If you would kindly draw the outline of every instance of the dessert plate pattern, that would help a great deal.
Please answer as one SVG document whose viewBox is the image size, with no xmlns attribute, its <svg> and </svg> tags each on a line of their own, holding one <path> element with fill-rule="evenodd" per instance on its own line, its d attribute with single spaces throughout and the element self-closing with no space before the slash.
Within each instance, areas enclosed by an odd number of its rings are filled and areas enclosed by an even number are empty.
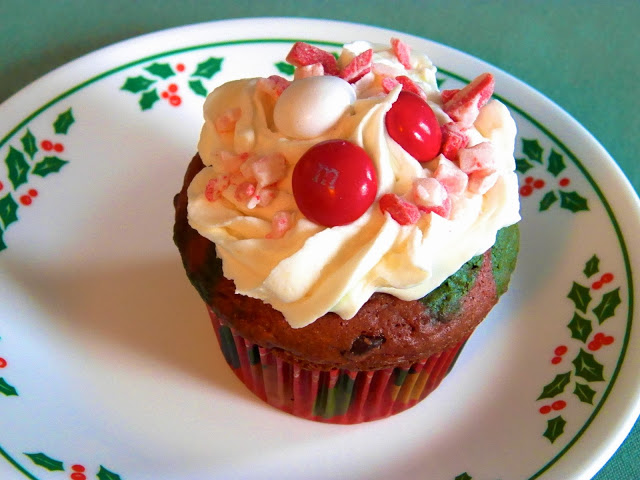
<svg viewBox="0 0 640 480">
<path fill-rule="evenodd" d="M 399 474 L 407 478 L 482 479 L 591 478 L 624 438 L 640 409 L 637 353 L 634 272 L 639 253 L 629 239 L 638 236 L 638 199 L 610 157 L 582 127 L 538 93 L 490 65 L 434 42 L 372 27 L 335 22 L 283 19 L 254 19 L 195 25 L 141 37 L 90 54 L 45 76 L 0 106 L 0 413 L 4 434 L 0 433 L 0 471 L 17 478 L 48 479 L 254 478 L 277 475 L 282 478 L 382 478 Z M 258 402 L 233 377 L 217 347 L 205 311 L 187 284 L 171 240 L 172 200 L 197 143 L 203 98 L 216 86 L 238 77 L 293 74 L 284 59 L 293 41 L 303 40 L 337 52 L 341 43 L 361 38 L 384 42 L 397 35 L 429 55 L 438 67 L 441 89 L 458 88 L 487 69 L 496 75 L 496 96 L 510 108 L 519 127 L 516 154 L 522 204 L 522 252 L 510 291 L 472 337 L 453 370 L 436 392 L 418 406 L 385 421 L 349 427 L 316 424 L 291 417 Z M 260 31 L 258 39 L 237 32 Z"/>
</svg>

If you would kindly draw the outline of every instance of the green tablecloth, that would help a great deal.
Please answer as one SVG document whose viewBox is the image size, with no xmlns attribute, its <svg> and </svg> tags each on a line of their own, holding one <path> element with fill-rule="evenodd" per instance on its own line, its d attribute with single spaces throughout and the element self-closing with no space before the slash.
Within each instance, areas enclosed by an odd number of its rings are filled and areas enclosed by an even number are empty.
<svg viewBox="0 0 640 480">
<path fill-rule="evenodd" d="M 459 1 L 338 1 L 284 0 L 263 2 L 242 0 L 230 1 L 166 1 L 0 0 L 0 102 L 48 71 L 86 53 L 115 42 L 157 30 L 191 23 L 232 18 L 264 16 L 296 16 L 334 19 L 387 27 L 431 39 L 472 54 L 514 75 L 549 97 L 573 116 L 602 143 L 630 179 L 636 190 L 640 192 L 640 164 L 638 160 L 640 121 L 636 110 L 640 105 L 640 35 L 635 31 L 640 21 L 640 1 L 559 1 L 555 2 Z M 623 480 L 640 479 L 640 421 L 618 451 L 594 479 L 599 480 Z"/>
</svg>

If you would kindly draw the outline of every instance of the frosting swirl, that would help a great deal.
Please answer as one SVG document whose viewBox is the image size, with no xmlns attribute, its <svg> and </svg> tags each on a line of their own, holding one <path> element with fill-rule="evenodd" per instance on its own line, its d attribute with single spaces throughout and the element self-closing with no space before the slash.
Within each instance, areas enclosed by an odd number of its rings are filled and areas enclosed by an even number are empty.
<svg viewBox="0 0 640 480">
<path fill-rule="evenodd" d="M 474 256 L 492 247 L 498 230 L 520 220 L 518 188 L 513 155 L 516 127 L 506 107 L 493 99 L 474 112 L 472 124 L 449 108 L 436 86 L 434 66 L 426 56 L 411 52 L 408 59 L 393 48 L 357 42 L 345 46 L 337 64 L 344 73 L 357 57 L 372 52 L 368 70 L 352 82 L 318 73 L 320 63 L 298 66 L 293 83 L 279 77 L 237 80 L 221 86 L 208 95 L 204 105 L 204 121 L 198 149 L 205 166 L 188 187 L 188 217 L 191 227 L 216 244 L 217 255 L 221 258 L 224 276 L 234 281 L 238 293 L 265 301 L 280 311 L 293 328 L 303 327 L 329 311 L 348 319 L 352 317 L 374 292 L 386 292 L 407 301 L 422 298 Z M 329 139 L 344 139 L 364 149 L 372 160 L 378 178 L 377 200 L 358 219 L 343 226 L 325 227 L 306 219 L 297 207 L 292 188 L 292 173 L 297 161 L 310 147 Z M 404 76 L 421 89 L 439 124 L 459 126 L 467 141 L 453 161 L 441 154 L 427 163 L 420 163 L 388 135 L 384 118 L 407 83 L 385 81 Z M 428 197 L 439 206 L 449 206 L 443 211 L 425 209 L 415 223 L 401 224 L 381 208 L 379 199 L 389 194 L 418 203 Z M 491 161 L 476 168 L 470 164 L 489 155 Z"/>
</svg>

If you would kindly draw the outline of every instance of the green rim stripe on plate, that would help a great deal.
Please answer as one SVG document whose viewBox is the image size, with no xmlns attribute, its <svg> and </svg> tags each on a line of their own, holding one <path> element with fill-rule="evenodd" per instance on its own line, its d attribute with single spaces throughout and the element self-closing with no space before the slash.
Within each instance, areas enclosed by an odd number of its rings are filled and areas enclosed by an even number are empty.
<svg viewBox="0 0 640 480">
<path fill-rule="evenodd" d="M 624 261 L 627 278 L 628 303 L 629 307 L 625 335 L 620 354 L 609 383 L 593 412 L 579 431 L 560 452 L 532 476 L 527 480 L 533 480 L 537 478 L 550 468 L 576 443 L 593 421 L 603 406 L 615 383 L 624 360 L 630 338 L 634 307 L 634 301 L 632 271 L 628 251 L 618 222 L 601 189 L 587 170 L 568 147 L 545 127 L 523 110 L 499 95 L 493 95 L 498 99 L 531 123 L 567 154 L 570 159 L 588 181 L 603 205 L 613 226 L 620 245 Z M 80 83 L 57 96 L 27 116 L 7 134 L 0 141 L 0 149 L 18 132 L 36 117 L 55 104 L 84 88 L 100 80 L 137 65 L 157 59 L 174 55 L 202 49 L 236 45 L 268 43 L 290 43 L 301 41 L 325 46 L 340 47 L 341 43 L 325 41 L 279 38 L 277 39 L 249 39 L 210 43 L 176 49 L 144 57 L 113 68 Z M 6 452 L 0 446 L 0 454 L 29 478 L 38 480 L 22 467 Z M 468 84 L 468 79 L 444 69 L 438 68 L 440 73 Z"/>
</svg>

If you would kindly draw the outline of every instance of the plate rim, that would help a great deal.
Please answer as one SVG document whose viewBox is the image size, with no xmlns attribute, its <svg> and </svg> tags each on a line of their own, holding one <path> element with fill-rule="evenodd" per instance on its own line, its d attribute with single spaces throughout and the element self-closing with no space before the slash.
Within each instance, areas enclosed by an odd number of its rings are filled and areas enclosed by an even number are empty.
<svg viewBox="0 0 640 480">
<path fill-rule="evenodd" d="M 429 39 L 386 28 L 363 24 L 333 20 L 286 17 L 253 17 L 197 23 L 164 29 L 120 41 L 100 48 L 68 62 L 35 80 L 22 88 L 0 104 L 0 111 L 6 110 L 8 105 L 19 100 L 41 83 L 45 83 L 54 75 L 75 68 L 86 60 L 106 51 L 115 51 L 144 39 L 158 38 L 179 30 L 188 30 L 194 28 L 206 28 L 222 24 L 231 24 L 263 22 L 293 22 L 313 24 L 335 24 L 347 28 L 360 28 L 364 27 L 388 34 L 393 33 L 422 42 L 437 45 L 441 48 L 454 51 L 480 64 L 499 72 L 520 88 L 526 89 L 532 94 L 544 100 L 543 110 L 551 108 L 560 111 L 565 117 L 562 121 L 569 121 L 592 143 L 591 148 L 598 148 L 601 155 L 608 160 L 605 170 L 613 170 L 616 176 L 615 180 L 625 186 L 625 202 L 635 203 L 636 213 L 640 210 L 640 202 L 635 191 L 617 163 L 598 141 L 576 120 L 561 107 L 541 93 L 519 79 L 480 59 L 460 50 Z M 638 316 L 633 308 L 633 300 L 636 287 L 633 281 L 632 261 L 624 239 L 628 238 L 621 230 L 616 216 L 608 201 L 589 172 L 575 154 L 567 147 L 550 131 L 533 117 L 502 95 L 495 96 L 533 123 L 567 153 L 572 157 L 572 161 L 588 181 L 607 211 L 608 216 L 614 226 L 623 253 L 629 289 L 629 314 L 628 329 L 632 328 L 633 316 Z M 89 85 L 118 72 L 154 59 L 194 50 L 230 44 L 258 43 L 258 39 L 246 38 L 242 40 L 231 40 L 224 42 L 214 42 L 170 50 L 165 50 L 154 55 L 141 57 L 84 80 L 74 88 L 65 91 L 33 111 L 5 135 L 0 141 L 0 148 L 4 147 L 18 132 L 39 115 L 60 101 Z M 613 434 L 620 439 L 607 442 L 608 447 L 618 442 L 602 462 L 597 461 L 590 466 L 600 463 L 592 474 L 600 469 L 628 434 L 640 412 L 640 393 L 636 399 L 635 413 L 626 415 L 627 431 L 619 429 Z M 588 427 L 606 401 L 616 381 L 619 372 L 626 360 L 627 348 L 631 333 L 627 332 L 627 342 L 616 367 L 616 377 L 609 382 L 605 395 L 583 428 L 586 432 Z M 558 455 L 550 468 L 564 455 L 583 434 L 579 433 Z M 283 38 L 277 39 L 266 37 L 262 41 L 271 43 L 280 42 L 291 42 L 297 38 Z M 339 42 L 307 39 L 312 44 L 336 46 Z M 463 77 L 443 68 L 439 68 L 443 73 L 469 81 Z M 0 445 L 0 454 L 4 453 Z"/>
</svg>

